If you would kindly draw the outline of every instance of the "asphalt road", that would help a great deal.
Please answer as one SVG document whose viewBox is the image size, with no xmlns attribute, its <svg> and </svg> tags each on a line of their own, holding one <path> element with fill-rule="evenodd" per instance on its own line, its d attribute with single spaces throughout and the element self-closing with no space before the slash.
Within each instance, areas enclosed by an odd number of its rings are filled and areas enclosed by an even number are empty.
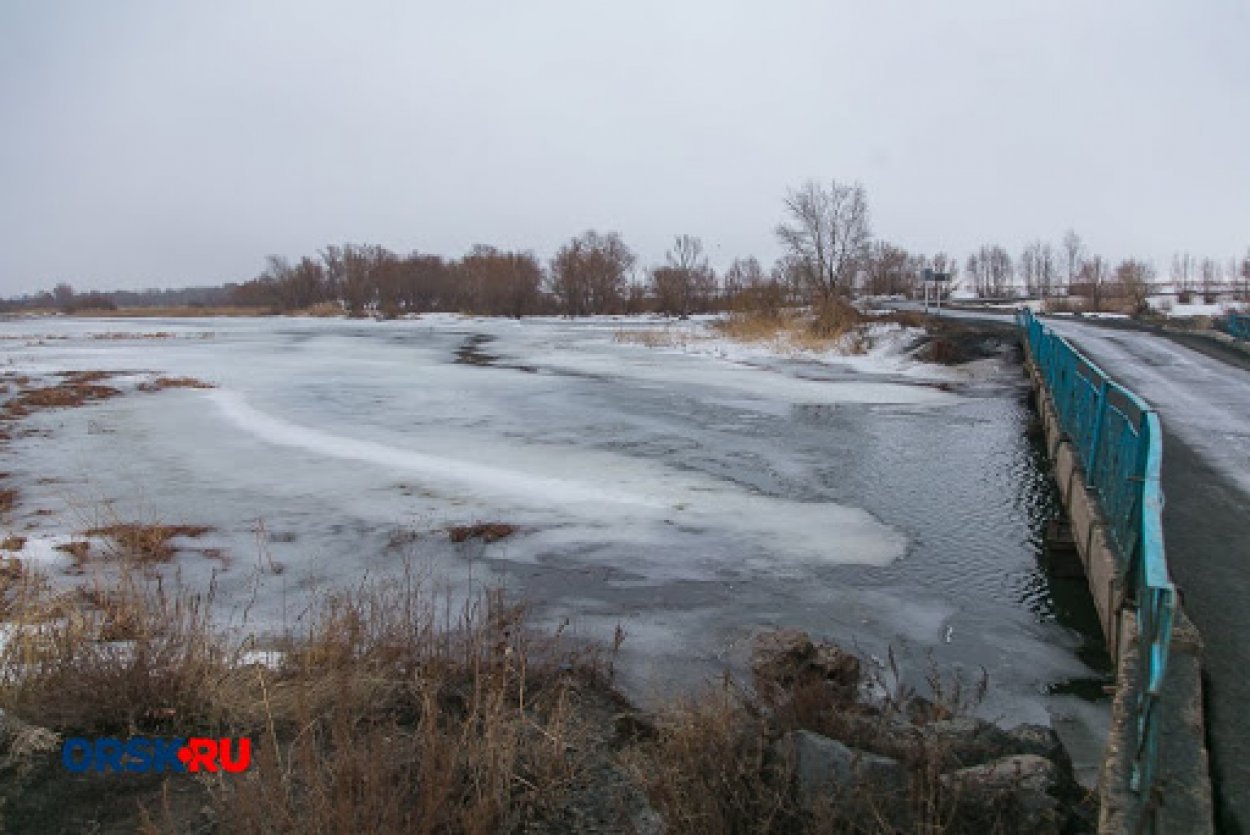
<svg viewBox="0 0 1250 835">
<path fill-rule="evenodd" d="M 1164 430 L 1163 486 L 1165 495 L 1164 528 L 1169 569 L 1183 596 L 1186 610 L 1205 642 L 1204 677 L 1208 737 L 1220 832 L 1250 831 L 1250 636 L 1250 371 L 1233 357 L 1194 349 L 1157 333 L 1052 319 L 1046 323 L 1070 340 L 1112 376 L 1138 393 L 1159 412 Z"/>
</svg>

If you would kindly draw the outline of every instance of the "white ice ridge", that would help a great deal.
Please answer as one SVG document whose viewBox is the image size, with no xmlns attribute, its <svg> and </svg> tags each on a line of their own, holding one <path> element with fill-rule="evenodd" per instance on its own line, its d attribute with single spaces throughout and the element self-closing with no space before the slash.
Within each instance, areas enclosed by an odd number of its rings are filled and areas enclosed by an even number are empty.
<svg viewBox="0 0 1250 835">
<path fill-rule="evenodd" d="M 230 423 L 254 437 L 271 444 L 306 450 L 327 457 L 362 462 L 415 475 L 443 490 L 452 488 L 495 514 L 521 508 L 537 512 L 556 524 L 567 522 L 598 528 L 604 538 L 663 542 L 653 534 L 672 525 L 748 538 L 767 551 L 778 569 L 793 561 L 885 565 L 904 554 L 906 538 L 861 509 L 825 502 L 803 502 L 754 494 L 732 483 L 674 469 L 655 462 L 570 448 L 566 454 L 586 461 L 580 472 L 596 473 L 599 483 L 542 472 L 544 457 L 518 456 L 511 460 L 525 463 L 526 469 L 514 469 L 352 438 L 296 424 L 253 408 L 238 392 L 219 389 L 205 393 Z M 559 455 L 546 455 L 557 472 Z"/>
<path fill-rule="evenodd" d="M 509 498 L 539 494 L 552 503 L 565 504 L 601 503 L 663 508 L 665 504 L 659 499 L 607 490 L 589 484 L 524 473 L 390 446 L 370 441 L 350 438 L 298 425 L 262 412 L 249 405 L 239 393 L 226 390 L 215 390 L 208 393 L 222 412 L 235 426 L 268 443 L 308 450 L 325 456 L 375 464 L 381 467 L 418 473 L 432 480 L 447 482 L 479 492 Z"/>
</svg>

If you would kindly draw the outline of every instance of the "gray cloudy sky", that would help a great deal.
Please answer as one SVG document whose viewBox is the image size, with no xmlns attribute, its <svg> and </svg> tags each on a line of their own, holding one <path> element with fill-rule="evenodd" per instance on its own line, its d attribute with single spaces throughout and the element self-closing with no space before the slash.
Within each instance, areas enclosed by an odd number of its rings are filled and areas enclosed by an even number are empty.
<svg viewBox="0 0 1250 835">
<path fill-rule="evenodd" d="M 618 230 L 647 263 L 657 262 L 676 233 L 701 235 L 719 267 L 741 253 L 769 261 L 779 253 L 772 234 L 786 189 L 810 177 L 859 179 L 869 191 L 875 234 L 916 250 L 966 253 L 981 242 L 1000 242 L 1015 253 L 1032 237 L 1057 240 L 1070 225 L 1107 256 L 1146 255 L 1163 266 L 1178 247 L 1225 258 L 1250 248 L 1250 3 L 1245 0 L 862 0 L 858 2 L 686 0 L 457 2 L 169 2 L 0 0 L 0 295 L 27 292 L 67 279 L 81 289 L 217 283 L 254 277 L 268 252 L 299 256 L 330 242 L 364 242 L 456 255 L 477 242 L 532 249 L 545 258 L 566 238 L 588 227 Z"/>
</svg>

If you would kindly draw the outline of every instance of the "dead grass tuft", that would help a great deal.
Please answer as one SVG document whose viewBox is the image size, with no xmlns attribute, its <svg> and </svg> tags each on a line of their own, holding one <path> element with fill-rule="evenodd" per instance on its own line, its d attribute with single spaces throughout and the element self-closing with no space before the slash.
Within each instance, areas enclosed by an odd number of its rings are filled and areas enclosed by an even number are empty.
<svg viewBox="0 0 1250 835">
<path fill-rule="evenodd" d="M 298 311 L 296 315 L 306 316 L 320 318 L 343 317 L 345 313 L 343 306 L 337 302 L 320 302 Z"/>
<path fill-rule="evenodd" d="M 215 387 L 214 385 L 192 377 L 178 377 L 160 376 L 151 381 L 140 383 L 137 387 L 140 391 L 154 392 L 172 388 L 210 389 Z"/>
<path fill-rule="evenodd" d="M 812 316 L 808 323 L 808 332 L 818 340 L 837 340 L 862 327 L 865 322 L 865 316 L 849 300 L 839 297 L 819 301 L 813 308 Z"/>
<path fill-rule="evenodd" d="M 104 538 L 111 554 L 125 561 L 143 564 L 170 562 L 177 550 L 172 543 L 176 537 L 196 538 L 213 530 L 208 526 L 147 524 L 133 523 L 116 523 L 88 530 L 86 535 Z"/>
<path fill-rule="evenodd" d="M 776 340 L 783 332 L 788 330 L 793 320 L 792 315 L 780 310 L 750 310 L 731 313 L 716 322 L 714 326 L 722 335 L 735 340 L 747 342 L 758 342 Z"/>
<path fill-rule="evenodd" d="M 23 389 L 5 404 L 5 413 L 11 417 L 22 417 L 37 409 L 75 407 L 121 395 L 121 391 L 110 386 L 100 385 L 95 382 L 107 376 L 106 372 L 71 372 L 57 385 Z"/>
<path fill-rule="evenodd" d="M 16 504 L 20 494 L 18 490 L 13 488 L 4 488 L 0 490 L 0 512 L 10 512 Z"/>
<path fill-rule="evenodd" d="M 450 540 L 455 543 L 462 543 L 470 539 L 480 539 L 488 544 L 509 537 L 518 531 L 517 526 L 507 523 L 491 522 L 489 523 L 477 523 L 465 526 L 455 526 L 448 528 L 448 535 Z"/>
<path fill-rule="evenodd" d="M 649 328 L 647 329 L 618 329 L 614 334 L 614 341 L 618 343 L 640 345 L 650 348 L 662 348 L 683 347 L 689 343 L 689 333 L 669 328 Z"/>
<path fill-rule="evenodd" d="M 790 790 L 793 766 L 770 755 L 774 734 L 760 712 L 727 682 L 725 687 L 670 707 L 659 717 L 657 738 L 624 753 L 627 766 L 664 818 L 668 831 L 677 835 L 711 833 L 743 833 L 800 832 L 798 803 Z"/>
<path fill-rule="evenodd" d="M 10 535 L 0 541 L 0 550 L 13 551 L 21 551 L 24 547 L 28 537 L 18 535 Z"/>
</svg>

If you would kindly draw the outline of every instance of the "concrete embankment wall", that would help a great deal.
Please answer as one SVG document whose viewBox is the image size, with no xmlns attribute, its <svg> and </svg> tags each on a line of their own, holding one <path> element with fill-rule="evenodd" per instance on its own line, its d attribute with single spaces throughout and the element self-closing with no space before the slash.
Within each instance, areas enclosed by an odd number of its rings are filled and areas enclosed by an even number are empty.
<svg viewBox="0 0 1250 835">
<path fill-rule="evenodd" d="M 1153 793 L 1136 793 L 1131 784 L 1137 739 L 1137 714 L 1135 708 L 1143 663 L 1137 639 L 1137 613 L 1128 595 L 1129 588 L 1111 546 L 1096 496 L 1089 487 L 1074 446 L 1064 437 L 1051 396 L 1025 344 L 1026 368 L 1032 381 L 1045 434 L 1046 445 L 1077 548 L 1105 636 L 1116 667 L 1116 681 L 1111 724 L 1099 786 L 1101 808 L 1099 831 L 1108 833 L 1169 832 L 1203 833 L 1215 831 L 1203 712 L 1201 670 L 1202 642 L 1195 628 L 1178 606 L 1160 706 L 1163 719 L 1160 740 L 1160 777 Z"/>
</svg>

